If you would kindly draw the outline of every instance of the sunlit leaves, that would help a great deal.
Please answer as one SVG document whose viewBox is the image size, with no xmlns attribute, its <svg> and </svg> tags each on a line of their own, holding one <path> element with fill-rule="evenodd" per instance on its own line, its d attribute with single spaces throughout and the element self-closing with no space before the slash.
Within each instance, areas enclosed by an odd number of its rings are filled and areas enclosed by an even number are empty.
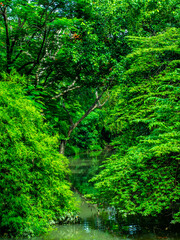
<svg viewBox="0 0 180 240">
<path fill-rule="evenodd" d="M 1 164 L 0 169 L 0 213 L 1 219 L 0 226 L 1 232 L 13 234 L 25 234 L 29 235 L 38 234 L 46 230 L 49 225 L 49 221 L 61 216 L 67 211 L 74 211 L 74 206 L 72 193 L 70 189 L 69 183 L 65 180 L 65 176 L 69 173 L 68 166 L 68 161 L 65 157 L 60 155 L 57 150 L 58 142 L 57 137 L 51 137 L 47 134 L 48 130 L 47 126 L 43 124 L 42 117 L 33 104 L 24 94 L 25 92 L 20 84 L 15 81 L 16 77 L 21 83 L 24 80 L 18 75 L 12 74 L 1 81 L 0 86 L 0 160 Z"/>
<path fill-rule="evenodd" d="M 95 185 L 99 192 L 97 199 L 105 205 L 109 204 L 113 205 L 118 209 L 120 213 L 134 214 L 135 213 L 144 216 L 153 216 L 165 213 L 172 214 L 174 218 L 173 223 L 180 222 L 178 205 L 180 197 L 180 178 L 179 174 L 180 132 L 179 77 L 179 67 L 178 60 L 179 56 L 178 41 L 179 30 L 175 29 L 170 29 L 165 33 L 149 38 L 138 38 L 139 43 L 136 42 L 137 38 L 130 38 L 135 47 L 134 51 L 126 57 L 124 74 L 121 80 L 122 84 L 114 89 L 114 94 L 111 103 L 114 109 L 110 111 L 111 115 L 107 119 L 107 126 L 112 132 L 116 132 L 117 137 L 111 144 L 119 145 L 117 148 L 117 153 L 104 163 L 104 169 L 98 176 L 94 177 Z"/>
</svg>

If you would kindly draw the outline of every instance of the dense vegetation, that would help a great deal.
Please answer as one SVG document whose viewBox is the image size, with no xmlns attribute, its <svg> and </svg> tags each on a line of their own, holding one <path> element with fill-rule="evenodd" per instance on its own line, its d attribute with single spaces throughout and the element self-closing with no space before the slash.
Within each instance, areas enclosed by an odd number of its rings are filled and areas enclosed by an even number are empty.
<svg viewBox="0 0 180 240">
<path fill-rule="evenodd" d="M 69 212 L 75 211 L 74 202 L 69 183 L 64 179 L 68 172 L 68 162 L 66 158 L 58 153 L 56 149 L 57 141 L 57 137 L 53 137 L 48 134 L 48 128 L 43 123 L 42 117 L 30 100 L 26 98 L 19 82 L 25 80 L 19 76 L 17 79 L 13 74 L 1 80 L 0 87 L 0 134 L 1 138 L 0 159 L 1 163 L 0 172 L 1 176 L 0 183 L 0 218 L 1 224 L 0 228 L 2 232 L 14 234 L 36 234 L 44 231 L 49 221 L 56 220 Z"/>
<path fill-rule="evenodd" d="M 118 86 L 115 90 L 111 104 L 115 106 L 107 118 L 108 127 L 119 133 L 113 142 L 117 145 L 117 154 L 113 155 L 104 165 L 105 169 L 100 174 L 94 178 L 99 193 L 98 197 L 100 202 L 104 204 L 110 204 L 114 206 L 121 212 L 128 214 L 135 214 L 139 213 L 145 216 L 161 214 L 172 215 L 172 222 L 180 222 L 179 213 L 180 186 L 179 183 L 180 173 L 179 168 L 180 146 L 180 109 L 179 100 L 180 92 L 179 83 L 180 79 L 177 67 L 180 62 L 176 60 L 179 53 L 178 39 L 179 35 L 177 29 L 171 29 L 164 33 L 150 38 L 130 38 L 130 41 L 136 41 L 136 47 L 133 52 L 127 56 L 124 63 L 125 69 L 121 79 L 121 87 Z"/>
<path fill-rule="evenodd" d="M 93 178 L 98 193 L 92 197 L 103 205 L 114 205 L 120 214 L 139 214 L 145 216 L 157 216 L 164 214 L 169 216 L 172 223 L 180 223 L 180 169 L 179 164 L 180 154 L 179 75 L 179 5 L 177 0 L 100 0 L 77 0 L 73 1 L 49 0 L 5 0 L 0 3 L 0 74 L 0 131 L 1 135 L 0 148 L 1 159 L 0 178 L 1 197 L 0 206 L 0 228 L 8 233 L 17 234 L 32 232 L 37 233 L 46 228 L 48 221 L 75 210 L 72 194 L 66 177 L 69 172 L 67 159 L 61 154 L 70 154 L 88 150 L 100 150 L 109 144 L 116 148 L 116 153 L 105 162 L 101 172 Z"/>
</svg>

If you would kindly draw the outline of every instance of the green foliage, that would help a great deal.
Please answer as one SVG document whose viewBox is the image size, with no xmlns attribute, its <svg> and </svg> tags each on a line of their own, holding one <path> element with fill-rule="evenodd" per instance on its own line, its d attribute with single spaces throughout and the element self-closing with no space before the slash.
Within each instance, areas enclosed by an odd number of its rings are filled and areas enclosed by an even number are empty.
<svg viewBox="0 0 180 240">
<path fill-rule="evenodd" d="M 78 153 L 80 149 L 99 150 L 106 141 L 118 147 L 117 153 L 104 164 L 105 169 L 95 178 L 100 193 L 99 197 L 104 204 L 112 204 L 122 213 L 139 213 L 143 215 L 153 215 L 165 212 L 172 213 L 175 222 L 179 221 L 179 82 L 179 3 L 175 0 L 124 0 L 120 1 L 114 0 L 84 0 L 66 1 L 37 0 L 33 1 L 21 0 L 4 0 L 0 5 L 0 30 L 1 34 L 0 71 L 7 71 L 1 78 L 0 106 L 1 158 L 2 163 L 1 172 L 2 176 L 1 193 L 2 201 L 0 207 L 2 228 L 11 232 L 40 231 L 48 220 L 63 214 L 71 209 L 69 184 L 65 180 L 68 162 L 65 158 L 56 152 L 57 146 L 68 141 L 67 148 L 67 153 Z M 104 104 L 108 96 L 112 97 L 100 116 L 100 111 L 93 111 Z M 20 74 L 27 77 L 20 77 L 16 75 L 16 71 Z M 88 177 L 92 176 L 91 172 Z"/>
<path fill-rule="evenodd" d="M 162 214 L 171 215 L 173 223 L 180 222 L 179 214 L 180 192 L 180 173 L 179 169 L 180 151 L 180 112 L 179 95 L 180 91 L 179 84 L 179 68 L 180 64 L 179 57 L 179 29 L 172 28 L 166 32 L 150 38 L 134 37 L 130 38 L 130 42 L 135 46 L 133 52 L 126 57 L 124 63 L 125 70 L 121 77 L 121 82 L 120 86 L 115 88 L 113 98 L 111 102 L 111 109 L 110 114 L 107 118 L 107 125 L 110 130 L 116 133 L 116 138 L 112 144 L 118 144 L 117 153 L 107 160 L 104 164 L 104 168 L 99 175 L 93 178 L 96 183 L 95 185 L 99 192 L 96 197 L 103 205 L 110 204 L 116 207 L 120 214 L 140 214 L 144 216 L 156 216 Z"/>
<path fill-rule="evenodd" d="M 81 151 L 85 150 L 84 151 L 88 150 L 91 151 L 98 150 L 102 150 L 100 143 L 100 138 L 101 136 L 98 131 L 99 130 L 98 127 L 100 119 L 100 116 L 97 110 L 96 112 L 92 112 L 86 117 L 84 121 L 83 120 L 77 129 L 76 128 L 67 146 L 66 153 L 67 154 L 72 154 L 77 153 L 75 148 L 74 146 L 78 147 Z"/>
<path fill-rule="evenodd" d="M 69 172 L 68 167 L 68 160 L 57 152 L 57 137 L 50 137 L 47 133 L 47 126 L 43 124 L 43 118 L 29 99 L 23 95 L 25 92 L 20 84 L 14 81 L 16 78 L 20 82 L 24 81 L 22 77 L 13 75 L 7 75 L 0 83 L 0 162 L 1 160 L 0 169 L 0 226 L 1 232 L 5 232 L 11 234 L 38 234 L 46 230 L 49 225 L 49 221 L 58 217 L 62 216 L 68 211 L 75 211 L 73 194 L 70 190 L 70 185 L 66 180 L 66 176 Z"/>
<path fill-rule="evenodd" d="M 95 93 L 97 90 L 99 95 L 116 84 L 112 69 L 116 63 L 126 51 L 124 35 L 118 37 L 118 33 L 120 28 L 113 19 L 113 11 L 109 11 L 105 4 L 97 3 L 97 9 L 94 3 L 88 0 L 66 1 L 40 1 L 15 0 L 11 1 L 5 1 L 0 6 L 0 22 L 2 37 L 2 46 L 0 63 L 0 69 L 10 73 L 14 67 L 17 72 L 31 76 L 27 84 L 27 94 L 37 102 L 36 106 L 42 108 L 46 119 L 50 123 L 52 131 L 58 133 L 60 140 L 69 140 L 68 132 L 72 125 L 70 121 L 70 116 L 74 124 L 77 120 L 77 116 L 82 116 L 94 102 L 96 98 Z M 89 99 L 86 103 L 87 95 Z M 110 22 L 112 27 L 109 26 Z"/>
</svg>

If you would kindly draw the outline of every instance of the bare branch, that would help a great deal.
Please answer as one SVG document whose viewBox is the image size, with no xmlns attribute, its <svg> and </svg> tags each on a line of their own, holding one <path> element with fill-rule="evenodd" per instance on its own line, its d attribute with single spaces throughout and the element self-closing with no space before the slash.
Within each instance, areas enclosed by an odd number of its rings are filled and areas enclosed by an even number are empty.
<svg viewBox="0 0 180 240">
<path fill-rule="evenodd" d="M 98 93 L 96 89 L 95 96 L 96 94 L 96 99 L 98 99 L 98 104 L 97 108 L 102 108 L 109 99 L 109 93 L 107 93 L 108 96 L 107 97 L 103 103 L 100 103 L 100 99 L 98 97 Z"/>
<path fill-rule="evenodd" d="M 95 101 L 89 108 L 85 113 L 75 124 L 71 125 L 69 130 L 68 132 L 68 136 L 69 138 L 71 134 L 74 129 L 78 126 L 81 121 L 83 121 L 84 117 L 85 118 L 93 111 L 97 108 L 101 108 L 108 100 L 109 99 L 109 95 L 108 93 L 108 97 L 101 105 L 99 100 L 102 98 L 102 97 L 104 93 L 107 90 L 105 89 L 101 94 L 99 97 L 97 92 L 95 93 L 96 95 L 96 99 Z"/>
<path fill-rule="evenodd" d="M 108 96 L 104 102 L 101 105 L 100 100 L 105 92 L 106 92 L 107 88 L 106 87 L 100 96 L 98 96 L 98 92 L 96 90 L 95 96 L 96 94 L 96 99 L 95 101 L 85 113 L 75 124 L 73 122 L 71 116 L 69 112 L 65 107 L 64 103 L 63 102 L 63 106 L 67 113 L 69 117 L 70 124 L 71 124 L 69 128 L 69 130 L 67 136 L 69 138 L 73 130 L 78 126 L 80 122 L 93 111 L 97 108 L 100 108 L 108 101 L 109 97 L 109 93 L 107 93 Z M 60 153 L 64 154 L 64 151 L 67 140 L 62 140 L 60 146 Z"/>
<path fill-rule="evenodd" d="M 6 7 L 2 13 L 3 18 L 4 20 L 6 35 L 6 45 L 7 61 L 7 72 L 11 71 L 9 69 L 11 63 L 11 59 L 10 44 L 9 29 L 8 24 L 7 13 L 7 9 Z"/>
<path fill-rule="evenodd" d="M 36 60 L 39 65 L 39 63 L 41 54 L 44 47 L 45 41 L 46 41 L 47 31 L 45 27 L 45 29 L 43 39 L 39 52 L 37 58 L 37 60 Z"/>
<path fill-rule="evenodd" d="M 20 71 L 25 67 L 31 64 L 34 64 L 34 61 L 29 61 L 31 62 L 28 62 L 23 65 L 19 68 L 18 67 L 18 71 Z"/>
<path fill-rule="evenodd" d="M 62 96 L 66 93 L 73 90 L 81 87 L 82 86 L 76 86 L 72 88 L 69 88 L 69 86 L 66 90 L 59 94 L 53 97 L 52 99 L 56 99 Z"/>
</svg>

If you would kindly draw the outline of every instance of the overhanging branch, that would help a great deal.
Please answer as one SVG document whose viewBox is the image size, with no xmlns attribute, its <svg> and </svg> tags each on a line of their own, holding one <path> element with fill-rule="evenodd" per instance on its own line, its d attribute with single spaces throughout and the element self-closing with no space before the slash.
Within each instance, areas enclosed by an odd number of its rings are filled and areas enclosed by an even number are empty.
<svg viewBox="0 0 180 240">
<path fill-rule="evenodd" d="M 56 99 L 62 96 L 66 93 L 70 91 L 72 91 L 81 87 L 82 86 L 75 86 L 76 80 L 74 80 L 72 84 L 67 87 L 67 89 L 57 95 L 53 97 L 52 98 L 52 99 Z"/>
<path fill-rule="evenodd" d="M 89 108 L 85 113 L 75 124 L 71 125 L 69 130 L 68 132 L 68 136 L 69 138 L 72 132 L 79 124 L 81 122 L 93 111 L 97 108 L 103 108 L 101 107 L 105 105 L 104 104 L 108 101 L 109 97 L 109 93 L 108 96 L 102 104 L 100 103 L 100 99 L 101 99 L 103 95 L 106 90 L 105 90 L 100 94 L 102 95 L 98 96 L 98 92 L 96 90 L 95 96 L 96 94 L 96 99 L 95 101 Z"/>
</svg>

